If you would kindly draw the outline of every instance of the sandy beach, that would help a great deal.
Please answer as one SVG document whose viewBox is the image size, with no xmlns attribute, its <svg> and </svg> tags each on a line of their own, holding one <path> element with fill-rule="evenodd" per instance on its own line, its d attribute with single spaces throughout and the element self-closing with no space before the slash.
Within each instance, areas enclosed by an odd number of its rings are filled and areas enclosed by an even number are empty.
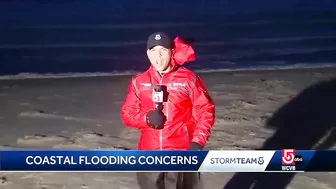
<svg viewBox="0 0 336 189">
<path fill-rule="evenodd" d="M 336 106 L 336 68 L 326 68 L 322 69 L 303 69 L 297 70 L 200 73 L 216 105 L 216 123 L 212 130 L 212 135 L 205 148 L 215 150 L 220 149 L 279 149 L 285 147 L 293 147 L 299 149 L 335 149 L 336 131 L 336 117 L 334 113 Z M 122 126 L 120 119 L 120 107 L 124 99 L 131 76 L 112 76 L 106 77 L 50 79 L 0 80 L 0 126 L 1 130 L 0 145 L 2 149 L 22 148 L 27 149 L 86 149 L 109 148 L 118 150 L 131 149 L 136 149 L 139 131 Z M 0 188 L 7 189 L 57 189 L 61 188 L 74 189 L 84 188 L 105 189 L 135 189 L 137 186 L 134 173 L 0 173 Z M 257 174 L 211 173 L 204 173 L 203 178 L 205 188 L 217 189 L 222 188 L 233 178 L 232 185 L 227 185 L 225 189 L 238 188 L 247 189 L 249 184 L 257 180 L 260 184 L 270 188 L 311 189 L 331 189 L 336 188 L 336 173 L 302 173 L 291 175 L 287 173 L 281 174 L 264 173 L 260 178 Z"/>
</svg>

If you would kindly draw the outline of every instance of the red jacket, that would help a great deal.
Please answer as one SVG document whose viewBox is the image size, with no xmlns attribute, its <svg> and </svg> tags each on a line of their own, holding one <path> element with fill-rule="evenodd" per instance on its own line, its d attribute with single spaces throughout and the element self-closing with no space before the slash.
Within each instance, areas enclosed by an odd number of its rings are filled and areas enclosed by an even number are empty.
<svg viewBox="0 0 336 189">
<path fill-rule="evenodd" d="M 121 109 L 121 117 L 123 125 L 141 130 L 141 134 L 138 146 L 138 150 L 186 150 L 191 142 L 197 142 L 203 147 L 210 136 L 210 130 L 214 123 L 214 105 L 210 97 L 202 80 L 192 72 L 182 66 L 176 61 L 172 70 L 161 77 L 160 75 L 152 66 L 146 71 L 133 77 L 128 89 L 126 97 Z M 168 101 L 163 103 L 163 112 L 167 119 L 162 130 L 155 130 L 148 126 L 146 122 L 146 114 L 151 110 L 155 109 L 155 105 L 152 101 L 152 92 L 154 85 L 167 85 L 168 97 Z"/>
</svg>

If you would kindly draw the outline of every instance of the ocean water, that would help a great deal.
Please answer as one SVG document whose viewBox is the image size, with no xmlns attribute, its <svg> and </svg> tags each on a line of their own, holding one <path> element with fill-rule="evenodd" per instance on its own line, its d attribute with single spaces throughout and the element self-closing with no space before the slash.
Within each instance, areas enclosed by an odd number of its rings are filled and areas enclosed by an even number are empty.
<svg viewBox="0 0 336 189">
<path fill-rule="evenodd" d="M 145 51 L 147 36 L 156 31 L 165 31 L 173 37 L 178 36 L 194 39 L 193 46 L 196 52 L 196 61 L 186 66 L 193 70 L 212 70 L 259 69 L 265 68 L 270 69 L 336 66 L 336 11 L 302 11 L 294 10 L 232 14 L 218 9 L 199 9 L 187 12 L 183 10 L 175 11 L 164 9 L 157 10 L 153 8 L 145 11 L 137 11 L 127 14 L 126 10 L 122 12 L 94 14 L 88 13 L 75 14 L 75 9 L 73 14 L 56 14 L 58 11 L 32 11 L 20 16 L 9 15 L 6 19 L 0 19 L 2 26 L 0 32 L 0 74 L 4 79 L 9 75 L 33 76 L 48 74 L 67 74 L 71 75 L 86 74 L 117 74 L 139 72 L 144 71 L 149 65 Z"/>
</svg>

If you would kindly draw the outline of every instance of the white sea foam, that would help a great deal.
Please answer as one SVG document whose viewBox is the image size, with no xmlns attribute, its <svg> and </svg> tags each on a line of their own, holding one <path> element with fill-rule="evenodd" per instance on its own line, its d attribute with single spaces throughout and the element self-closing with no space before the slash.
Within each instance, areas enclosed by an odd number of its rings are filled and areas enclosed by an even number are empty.
<svg viewBox="0 0 336 189">
<path fill-rule="evenodd" d="M 332 40 L 336 39 L 336 36 L 310 36 L 306 37 L 291 37 L 269 38 L 241 38 L 233 40 L 227 40 L 205 41 L 198 41 L 198 38 L 192 46 L 197 47 L 213 47 L 218 46 L 239 45 L 243 45 L 260 44 L 269 43 L 290 42 L 294 42 L 308 40 Z M 137 45 L 145 45 L 147 40 L 138 40 L 136 41 L 109 42 L 83 43 L 65 43 L 33 44 L 1 44 L 0 49 L 20 49 L 25 48 L 25 49 L 48 48 L 81 48 L 104 47 L 127 47 Z M 324 48 L 317 48 L 317 50 L 334 50 L 334 47 L 326 47 Z M 288 50 L 299 51 L 301 49 L 294 48 L 287 48 Z M 278 49 L 267 49 L 263 51 L 278 51 Z M 303 50 L 308 49 L 308 51 L 313 48 L 302 48 Z M 279 49 L 280 52 L 283 49 Z M 187 37 L 192 37 L 191 35 Z"/>
<path fill-rule="evenodd" d="M 212 54 L 198 55 L 198 58 L 205 60 L 214 59 L 235 59 L 240 58 L 238 59 L 263 55 L 264 54 L 273 55 L 271 56 L 282 55 L 302 54 L 319 53 L 317 52 L 330 51 L 336 51 L 336 47 L 325 47 L 321 48 L 313 47 L 307 47 L 305 48 L 271 48 L 259 49 L 241 50 L 231 51 L 230 53 L 220 54 Z"/>
<path fill-rule="evenodd" d="M 264 66 L 266 65 L 261 66 L 247 67 L 240 68 L 218 69 L 199 69 L 194 71 L 197 73 L 201 73 L 218 72 L 222 72 L 241 71 L 254 71 L 273 70 L 286 70 L 301 69 L 305 69 L 324 68 L 336 68 L 336 63 L 322 63 L 310 65 L 311 64 L 307 64 L 301 63 L 303 64 L 287 65 L 272 65 Z"/>
<path fill-rule="evenodd" d="M 308 40 L 332 40 L 336 39 L 336 37 L 334 36 L 310 36 L 298 37 L 294 36 L 296 37 L 281 37 L 275 38 L 277 37 L 267 38 L 240 38 L 232 40 L 227 40 L 207 41 L 203 41 L 195 44 L 194 46 L 216 46 L 235 45 L 246 45 L 257 44 L 270 43 L 289 42 L 294 42 Z"/>
<path fill-rule="evenodd" d="M 142 72 L 133 70 L 132 70 L 124 71 L 102 72 L 80 73 L 56 73 L 58 74 L 50 73 L 45 74 L 31 73 L 22 73 L 14 75 L 4 75 L 0 76 L 0 80 L 5 80 L 28 79 L 37 79 L 60 78 L 68 78 L 87 77 L 91 77 L 114 76 L 121 76 L 134 75 Z M 196 73 L 203 73 L 220 72 L 243 71 L 251 71 L 274 70 L 279 70 L 302 69 L 325 68 L 336 68 L 336 63 L 327 63 L 311 64 L 299 63 L 294 65 L 274 65 L 247 67 L 238 68 L 206 69 L 191 69 Z"/>
<path fill-rule="evenodd" d="M 20 29 L 88 29 L 93 30 L 114 29 L 136 29 L 157 28 L 177 27 L 181 27 L 202 25 L 204 25 L 201 23 L 194 22 L 176 23 L 171 23 L 168 22 L 164 23 L 149 23 L 151 24 L 144 23 L 140 23 L 120 24 L 77 24 L 73 25 L 67 24 L 44 25 L 29 25 L 13 26 L 9 28 Z"/>
<path fill-rule="evenodd" d="M 0 45 L 0 49 L 20 49 L 24 48 L 28 49 L 39 48 L 72 48 L 77 47 L 75 48 L 100 47 L 118 47 L 129 46 L 145 44 L 147 42 L 145 41 L 131 41 L 127 42 L 119 42 L 107 43 L 103 43 L 83 44 L 76 43 L 72 44 L 28 44 L 10 44 Z"/>
</svg>

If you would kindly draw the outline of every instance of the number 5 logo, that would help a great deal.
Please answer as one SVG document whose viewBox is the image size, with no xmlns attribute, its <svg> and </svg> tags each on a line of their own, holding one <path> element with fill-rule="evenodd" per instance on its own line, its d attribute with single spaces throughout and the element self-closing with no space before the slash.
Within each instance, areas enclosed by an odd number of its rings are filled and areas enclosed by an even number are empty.
<svg viewBox="0 0 336 189">
<path fill-rule="evenodd" d="M 293 165 L 295 164 L 294 160 L 295 154 L 295 150 L 293 149 L 283 149 L 282 152 L 282 164 L 285 165 Z"/>
<path fill-rule="evenodd" d="M 156 102 L 160 102 L 160 96 L 159 95 L 155 95 L 153 98 L 153 101 Z"/>
</svg>

